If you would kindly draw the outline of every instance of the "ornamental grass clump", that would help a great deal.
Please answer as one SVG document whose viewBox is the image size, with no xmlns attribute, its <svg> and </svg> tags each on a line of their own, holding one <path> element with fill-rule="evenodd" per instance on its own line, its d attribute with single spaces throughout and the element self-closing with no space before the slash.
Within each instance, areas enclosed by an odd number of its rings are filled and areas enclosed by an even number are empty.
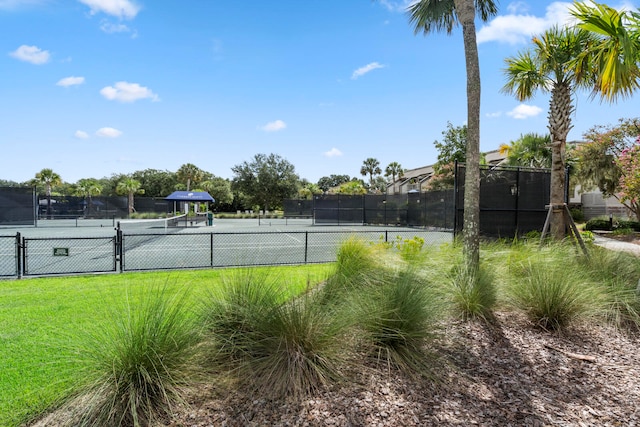
<svg viewBox="0 0 640 427">
<path fill-rule="evenodd" d="M 493 309 L 497 302 L 497 291 L 493 276 L 482 266 L 477 270 L 472 270 L 466 267 L 464 263 L 459 263 L 449 270 L 445 275 L 444 286 L 442 290 L 454 316 L 459 317 L 465 320 L 476 319 L 489 320 Z"/>
<path fill-rule="evenodd" d="M 368 242 L 355 238 L 349 238 L 341 244 L 338 250 L 336 263 L 334 272 L 328 278 L 322 287 L 321 294 L 321 302 L 327 304 L 341 301 L 347 295 L 356 290 L 361 290 L 370 286 L 374 285 L 380 281 L 380 277 L 379 273 L 383 263 L 385 252 L 380 245 L 373 245 Z"/>
<path fill-rule="evenodd" d="M 77 426 L 147 426 L 164 417 L 168 416 L 174 411 L 176 404 L 183 402 L 184 390 L 196 377 L 195 361 L 201 336 L 186 310 L 185 293 L 170 294 L 165 287 L 152 286 L 135 297 L 128 295 L 124 305 L 113 310 L 110 317 L 95 330 L 87 333 L 76 352 L 79 389 L 72 400 L 67 404 L 69 416 L 62 424 Z"/>
<path fill-rule="evenodd" d="M 519 267 L 506 285 L 507 299 L 511 305 L 525 314 L 533 324 L 546 330 L 558 330 L 564 328 L 573 321 L 586 319 L 597 315 L 601 310 L 603 301 L 601 292 L 584 274 L 581 270 L 571 266 L 569 261 L 562 262 L 564 250 L 547 252 L 533 257 Z"/>
<path fill-rule="evenodd" d="M 352 311 L 356 318 L 354 322 L 363 332 L 362 339 L 369 354 L 374 356 L 376 360 L 389 367 L 411 374 L 428 375 L 433 363 L 434 353 L 428 350 L 428 343 L 436 337 L 437 322 L 441 317 L 441 304 L 434 291 L 421 275 L 410 267 L 396 272 L 382 273 L 385 277 L 382 283 L 365 294 L 355 294 L 351 296 L 357 307 Z"/>
<path fill-rule="evenodd" d="M 316 303 L 317 294 L 312 292 L 291 298 L 282 292 L 286 285 L 278 286 L 266 276 L 255 276 L 247 270 L 245 274 L 241 274 L 221 288 L 221 292 L 205 304 L 203 316 L 213 350 L 212 355 L 215 368 L 229 374 L 242 386 L 254 393 L 270 399 L 294 398 L 299 399 L 327 386 L 340 378 L 338 367 L 344 354 L 340 337 L 343 330 L 332 311 Z"/>
<path fill-rule="evenodd" d="M 630 254 L 595 247 L 591 249 L 589 259 L 582 258 L 575 261 L 575 267 L 583 270 L 602 291 L 604 300 L 603 315 L 608 322 L 619 328 L 628 328 L 640 330 L 640 263 L 637 258 Z"/>
</svg>

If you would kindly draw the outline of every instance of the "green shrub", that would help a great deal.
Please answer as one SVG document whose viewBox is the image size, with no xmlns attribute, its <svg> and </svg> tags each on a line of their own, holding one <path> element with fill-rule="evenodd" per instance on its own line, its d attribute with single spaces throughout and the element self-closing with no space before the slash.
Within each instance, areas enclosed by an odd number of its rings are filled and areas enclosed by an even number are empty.
<svg viewBox="0 0 640 427">
<path fill-rule="evenodd" d="M 183 401 L 184 389 L 195 377 L 195 362 L 200 336 L 192 321 L 185 311 L 185 293 L 173 297 L 163 288 L 153 286 L 147 291 L 142 292 L 136 305 L 128 297 L 126 305 L 115 310 L 110 320 L 102 324 L 104 328 L 89 332 L 77 350 L 78 382 L 80 386 L 75 397 L 67 405 L 69 415 L 66 424 L 76 426 L 108 425 L 113 426 L 147 426 L 170 414 L 176 404 Z"/>
<path fill-rule="evenodd" d="M 611 231 L 612 229 L 612 222 L 607 218 L 598 217 L 600 218 L 594 218 L 587 221 L 585 225 L 584 229 L 588 231 L 600 230 Z"/>
<path fill-rule="evenodd" d="M 634 230 L 630 228 L 615 228 L 617 229 L 613 230 L 612 235 L 617 236 L 624 236 L 629 235 L 634 233 Z"/>
<path fill-rule="evenodd" d="M 585 218 L 582 208 L 577 207 L 573 207 L 569 210 L 572 218 L 576 223 L 580 223 L 584 222 Z"/>
<path fill-rule="evenodd" d="M 640 223 L 639 221 L 629 220 L 619 220 L 616 225 L 617 230 L 618 229 L 628 229 L 632 231 L 640 232 Z"/>
</svg>

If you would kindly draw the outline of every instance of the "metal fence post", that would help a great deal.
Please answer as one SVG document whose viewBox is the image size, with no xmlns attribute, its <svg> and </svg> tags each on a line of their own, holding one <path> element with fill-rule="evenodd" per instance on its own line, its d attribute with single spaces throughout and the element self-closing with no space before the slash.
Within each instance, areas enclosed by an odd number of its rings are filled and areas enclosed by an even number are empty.
<svg viewBox="0 0 640 427">
<path fill-rule="evenodd" d="M 309 232 L 307 231 L 305 231 L 305 238 L 304 257 L 304 264 L 307 264 L 308 256 L 308 236 Z"/>
<path fill-rule="evenodd" d="M 19 280 L 22 276 L 22 267 L 21 258 L 22 254 L 21 241 L 21 235 L 18 231 L 16 234 L 16 245 L 15 249 L 16 263 L 16 275 Z"/>
<path fill-rule="evenodd" d="M 214 263 L 214 259 L 213 240 L 213 233 L 210 233 L 210 264 L 213 269 Z"/>
</svg>

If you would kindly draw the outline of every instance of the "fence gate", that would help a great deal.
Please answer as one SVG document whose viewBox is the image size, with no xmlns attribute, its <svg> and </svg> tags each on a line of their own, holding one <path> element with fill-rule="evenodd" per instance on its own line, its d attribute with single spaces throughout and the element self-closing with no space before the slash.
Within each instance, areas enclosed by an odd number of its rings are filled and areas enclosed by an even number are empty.
<svg viewBox="0 0 640 427">
<path fill-rule="evenodd" d="M 115 272 L 117 267 L 116 260 L 116 236 L 111 237 L 63 238 L 23 238 L 23 275 L 31 275 L 66 274 Z"/>
</svg>

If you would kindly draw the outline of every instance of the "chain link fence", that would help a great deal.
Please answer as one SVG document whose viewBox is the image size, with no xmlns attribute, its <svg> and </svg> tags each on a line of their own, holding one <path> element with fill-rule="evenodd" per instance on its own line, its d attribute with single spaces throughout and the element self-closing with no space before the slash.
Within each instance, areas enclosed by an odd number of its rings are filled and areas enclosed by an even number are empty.
<svg viewBox="0 0 640 427">
<path fill-rule="evenodd" d="M 313 231 L 226 233 L 151 234 L 122 234 L 122 254 L 120 266 L 121 271 L 130 271 L 193 268 L 208 268 L 238 266 L 288 265 L 293 264 L 322 263 L 335 261 L 338 247 L 348 238 L 355 237 L 371 242 L 386 242 L 417 237 L 424 239 L 426 245 L 437 244 L 452 241 L 452 233 L 421 230 L 384 230 L 380 231 Z"/>
<path fill-rule="evenodd" d="M 0 236 L 0 277 L 17 276 L 19 272 L 19 233 L 18 235 L 8 236 L 10 235 Z"/>
<path fill-rule="evenodd" d="M 23 259 L 22 263 L 23 275 L 46 275 L 92 273 L 113 272 L 117 271 L 116 258 L 116 236 L 109 237 L 45 238 L 24 238 L 22 243 Z"/>
<path fill-rule="evenodd" d="M 114 272 L 247 266 L 288 265 L 332 262 L 336 260 L 337 250 L 342 242 L 353 237 L 374 243 L 389 242 L 417 237 L 424 239 L 425 245 L 434 245 L 453 241 L 452 232 L 429 231 L 424 229 L 409 230 L 405 229 L 389 230 L 280 231 L 232 233 L 127 233 L 120 231 L 110 237 L 45 237 L 33 238 L 21 237 L 20 232 L 12 236 L 0 236 L 0 277 L 13 277 L 47 275 L 63 275 Z"/>
</svg>

